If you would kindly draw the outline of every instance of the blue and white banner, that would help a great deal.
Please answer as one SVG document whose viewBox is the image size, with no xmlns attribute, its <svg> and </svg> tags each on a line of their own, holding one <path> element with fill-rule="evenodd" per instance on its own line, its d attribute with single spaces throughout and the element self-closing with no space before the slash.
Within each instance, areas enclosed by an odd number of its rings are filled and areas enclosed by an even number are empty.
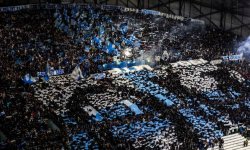
<svg viewBox="0 0 250 150">
<path fill-rule="evenodd" d="M 126 105 L 126 106 L 130 108 L 132 112 L 133 112 L 137 115 L 143 114 L 143 112 L 139 109 L 137 105 L 133 103 L 128 100 L 124 100 L 120 102 Z"/>
<path fill-rule="evenodd" d="M 29 5 L 12 6 L 8 7 L 0 7 L 0 12 L 4 12 L 17 11 L 25 9 L 41 9 L 39 8 L 48 9 L 58 9 L 69 8 L 73 8 L 73 16 L 77 16 L 78 15 L 76 12 L 79 8 L 76 9 L 76 5 L 74 4 L 44 4 L 40 5 L 36 4 L 31 4 Z M 106 5 L 101 5 L 101 9 L 106 10 L 117 10 L 117 9 L 123 12 L 133 12 L 147 14 L 163 16 L 163 17 L 170 18 L 177 20 L 184 20 L 184 17 L 170 14 L 163 13 L 158 11 L 142 9 L 142 10 L 137 9 L 133 8 L 127 8 L 122 6 Z M 86 8 L 90 8 L 90 5 L 88 4 L 78 4 L 77 7 Z"/>
<path fill-rule="evenodd" d="M 99 74 L 94 74 L 93 77 L 95 80 L 100 80 L 105 78 L 106 76 L 106 74 L 104 73 L 97 73 Z"/>
<path fill-rule="evenodd" d="M 51 76 L 62 75 L 64 74 L 64 70 L 62 69 L 58 69 L 60 70 L 50 70 L 49 73 Z M 45 72 L 37 72 L 37 76 L 39 77 L 43 77 L 46 76 L 47 73 Z"/>
<path fill-rule="evenodd" d="M 26 74 L 23 79 L 22 79 L 24 83 L 31 84 L 37 82 L 38 79 L 34 77 L 33 78 L 30 74 Z"/>
<path fill-rule="evenodd" d="M 62 69 L 58 69 L 60 70 L 50 70 L 50 75 L 54 76 L 59 75 L 63 75 L 64 74 L 64 70 Z"/>
<path fill-rule="evenodd" d="M 31 7 L 31 5 L 18 5 L 20 6 L 16 6 L 4 7 L 0 7 L 0 12 L 4 12 L 17 11 L 25 9 L 30 9 Z"/>
<path fill-rule="evenodd" d="M 44 77 L 46 74 L 46 72 L 37 72 L 37 76 L 40 77 Z"/>
<path fill-rule="evenodd" d="M 148 15 L 146 14 L 156 15 L 160 15 L 160 12 L 158 11 L 152 10 L 142 9 L 141 11 L 142 13 Z"/>
<path fill-rule="evenodd" d="M 226 60 L 233 61 L 242 60 L 243 56 L 243 54 L 238 54 L 240 55 L 234 55 L 222 56 L 222 58 L 225 62 Z"/>
<path fill-rule="evenodd" d="M 111 74 L 123 74 L 131 72 L 139 71 L 143 70 L 147 70 L 151 71 L 153 70 L 150 66 L 146 65 L 138 65 L 140 66 L 135 66 L 128 68 L 127 67 L 121 68 L 112 68 L 114 69 L 107 71 Z"/>
</svg>

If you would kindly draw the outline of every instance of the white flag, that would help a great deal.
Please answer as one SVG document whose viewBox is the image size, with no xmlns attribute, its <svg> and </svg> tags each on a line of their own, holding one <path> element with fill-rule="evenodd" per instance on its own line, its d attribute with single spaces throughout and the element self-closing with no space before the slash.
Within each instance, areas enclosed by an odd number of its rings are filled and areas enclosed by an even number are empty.
<svg viewBox="0 0 250 150">
<path fill-rule="evenodd" d="M 78 80 L 82 78 L 83 78 L 82 72 L 79 66 L 80 65 L 77 65 L 71 74 L 71 77 L 76 80 Z"/>
</svg>

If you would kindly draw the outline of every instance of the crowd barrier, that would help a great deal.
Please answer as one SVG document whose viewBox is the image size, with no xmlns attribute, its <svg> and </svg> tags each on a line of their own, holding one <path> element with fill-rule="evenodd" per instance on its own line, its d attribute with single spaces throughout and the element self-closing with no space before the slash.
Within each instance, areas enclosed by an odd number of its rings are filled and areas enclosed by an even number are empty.
<svg viewBox="0 0 250 150">
<path fill-rule="evenodd" d="M 109 5 L 100 5 L 99 7 L 104 10 L 111 10 L 118 9 L 122 11 L 123 12 L 132 12 L 145 14 L 149 14 L 158 16 L 162 16 L 168 18 L 178 20 L 184 20 L 184 17 L 170 14 L 163 13 L 158 11 L 152 10 L 143 9 L 129 8 L 121 6 Z M 42 5 L 36 4 L 29 4 L 27 5 L 12 6 L 6 7 L 0 7 L 0 12 L 11 12 L 18 11 L 26 9 L 58 9 L 67 8 L 71 8 L 76 4 L 40 4 Z M 80 7 L 85 8 L 91 7 L 91 5 L 89 4 L 78 4 Z"/>
</svg>

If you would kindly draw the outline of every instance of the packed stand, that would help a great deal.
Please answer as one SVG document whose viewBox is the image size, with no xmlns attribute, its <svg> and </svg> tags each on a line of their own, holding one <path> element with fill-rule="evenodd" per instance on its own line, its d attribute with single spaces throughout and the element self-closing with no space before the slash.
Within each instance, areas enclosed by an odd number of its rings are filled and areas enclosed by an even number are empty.
<svg viewBox="0 0 250 150">
<path fill-rule="evenodd" d="M 233 34 L 204 27 L 204 25 L 196 24 L 187 19 L 182 21 L 153 15 L 133 12 L 123 12 L 118 9 L 109 11 L 103 10 L 99 7 L 90 7 L 82 8 L 74 4 L 72 7 L 54 10 L 25 10 L 9 13 L 0 13 L 0 36 L 2 40 L 0 48 L 0 75 L 1 98 L 0 103 L 0 134 L 2 139 L 0 148 L 15 149 L 45 149 L 49 148 L 58 149 L 126 149 L 130 148 L 141 149 L 201 149 L 211 147 L 220 141 L 222 136 L 228 134 L 233 126 L 239 127 L 244 135 L 246 135 L 245 125 L 249 125 L 249 111 L 250 106 L 249 91 L 249 66 L 247 62 L 212 64 L 210 60 L 217 59 L 232 52 L 230 50 L 238 39 Z M 113 64 L 117 59 L 121 61 L 138 61 L 151 64 L 154 68 L 142 66 L 140 71 L 132 67 L 120 70 L 119 74 L 104 72 L 105 75 L 97 79 L 91 74 L 105 71 L 105 64 Z M 45 72 L 49 79 L 43 82 L 44 76 L 36 79 L 40 82 L 33 85 L 24 84 L 22 80 L 27 73 L 36 78 L 39 72 Z M 81 80 L 74 80 L 70 74 L 76 70 L 81 70 Z M 63 76 L 51 76 L 50 71 L 63 69 Z M 153 64 L 155 56 L 163 56 L 158 64 Z M 177 62 L 179 60 L 190 60 Z"/>
</svg>

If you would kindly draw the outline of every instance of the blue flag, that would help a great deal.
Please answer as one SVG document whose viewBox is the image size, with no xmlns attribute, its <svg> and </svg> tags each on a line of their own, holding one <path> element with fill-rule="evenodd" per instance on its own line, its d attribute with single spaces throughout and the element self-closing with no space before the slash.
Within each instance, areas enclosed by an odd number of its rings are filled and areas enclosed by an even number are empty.
<svg viewBox="0 0 250 150">
<path fill-rule="evenodd" d="M 123 33 L 121 34 L 126 34 L 128 30 L 128 26 L 127 23 L 122 23 L 120 26 L 120 31 Z"/>
<path fill-rule="evenodd" d="M 105 33 L 104 27 L 101 25 L 99 28 L 99 34 L 102 35 Z"/>
<path fill-rule="evenodd" d="M 26 74 L 22 80 L 25 82 L 23 83 L 31 84 L 37 82 L 37 78 L 33 77 L 29 74 Z"/>
<path fill-rule="evenodd" d="M 89 46 L 85 46 L 85 50 L 84 48 L 85 52 L 89 52 L 90 48 Z"/>
<path fill-rule="evenodd" d="M 45 72 L 46 73 L 44 77 L 42 78 L 46 81 L 50 80 L 49 79 L 50 73 L 50 67 L 48 62 L 47 61 Z"/>
</svg>

